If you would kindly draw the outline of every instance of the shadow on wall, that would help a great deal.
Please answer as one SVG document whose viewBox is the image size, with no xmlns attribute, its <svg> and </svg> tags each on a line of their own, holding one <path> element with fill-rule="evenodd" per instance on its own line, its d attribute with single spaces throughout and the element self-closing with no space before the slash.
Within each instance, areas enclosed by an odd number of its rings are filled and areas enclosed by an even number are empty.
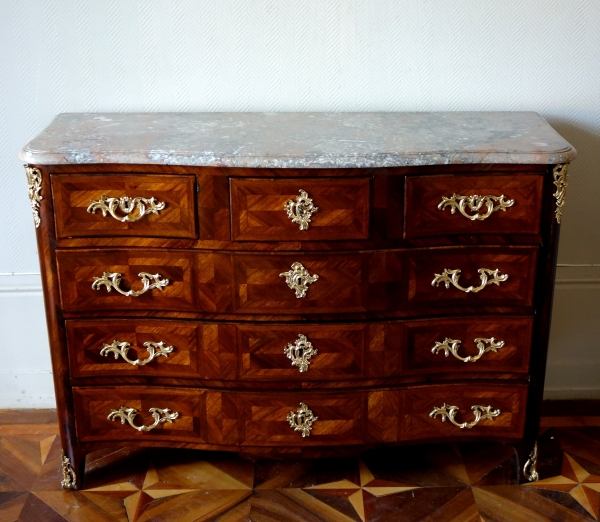
<svg viewBox="0 0 600 522">
<path fill-rule="evenodd" d="M 600 177 L 597 170 L 600 165 L 600 126 L 596 127 L 578 122 L 576 125 L 569 121 L 558 119 L 547 119 L 553 128 L 575 147 L 578 154 L 569 171 L 569 185 L 567 190 L 564 217 L 562 226 L 558 259 L 559 264 L 600 264 L 600 206 L 596 196 L 600 193 Z"/>
<path fill-rule="evenodd" d="M 600 266 L 574 267 L 559 267 L 555 293 L 546 379 L 545 399 L 600 399 Z M 580 123 L 576 125 L 568 121 L 557 119 L 548 119 L 549 123 L 577 149 L 578 156 L 571 167 L 558 258 L 559 264 L 600 265 L 600 207 L 596 198 L 600 191 L 600 178 L 598 171 L 600 164 L 600 129 Z"/>
</svg>

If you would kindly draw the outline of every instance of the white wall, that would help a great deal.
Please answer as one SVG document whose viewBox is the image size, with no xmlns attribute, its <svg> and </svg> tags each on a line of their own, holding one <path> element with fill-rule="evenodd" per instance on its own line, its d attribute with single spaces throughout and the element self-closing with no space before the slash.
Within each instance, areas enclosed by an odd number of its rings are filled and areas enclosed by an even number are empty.
<svg viewBox="0 0 600 522">
<path fill-rule="evenodd" d="M 315 111 L 534 110 L 542 114 L 580 151 L 572 168 L 561 240 L 559 263 L 597 266 L 561 268 L 557 290 L 546 395 L 553 397 L 600 397 L 600 325 L 598 305 L 600 301 L 600 175 L 600 3 L 596 0 L 287 0 L 154 0 L 0 0 L 0 274 L 0 328 L 0 407 L 53 406 L 52 387 L 39 281 L 37 256 L 23 170 L 17 155 L 19 148 L 44 128 L 57 113 L 68 111 Z"/>
</svg>

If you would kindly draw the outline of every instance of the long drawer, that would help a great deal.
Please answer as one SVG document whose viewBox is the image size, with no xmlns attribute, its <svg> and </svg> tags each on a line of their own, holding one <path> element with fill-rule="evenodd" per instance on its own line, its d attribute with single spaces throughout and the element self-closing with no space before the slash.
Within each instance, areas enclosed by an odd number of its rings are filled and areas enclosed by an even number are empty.
<svg viewBox="0 0 600 522">
<path fill-rule="evenodd" d="M 486 316 L 469 318 L 442 318 L 408 321 L 365 322 L 322 324 L 232 323 L 173 321 L 154 319 L 106 320 L 70 320 L 66 321 L 71 377 L 105 376 L 110 377 L 143 376 L 176 377 L 237 381 L 322 381 L 372 379 L 407 375 L 501 373 L 523 374 L 528 373 L 533 317 Z"/>
<path fill-rule="evenodd" d="M 375 389 L 360 391 L 310 391 L 263 393 L 235 391 L 226 392 L 187 388 L 155 388 L 131 387 L 73 388 L 77 437 L 80 442 L 112 440 L 125 441 L 174 441 L 233 446 L 331 446 L 339 444 L 361 444 L 415 440 L 465 438 L 484 438 L 513 439 L 522 436 L 525 417 L 527 385 L 456 385 L 423 386 L 400 389 Z"/>
<path fill-rule="evenodd" d="M 341 313 L 433 308 L 445 309 L 463 306 L 482 307 L 531 307 L 533 303 L 537 247 L 447 247 L 423 249 L 333 253 L 310 253 L 298 252 L 273 255 L 263 254 L 152 250 L 60 250 L 57 255 L 62 305 L 65 311 L 140 310 L 162 310 L 257 314 L 300 314 Z"/>
</svg>

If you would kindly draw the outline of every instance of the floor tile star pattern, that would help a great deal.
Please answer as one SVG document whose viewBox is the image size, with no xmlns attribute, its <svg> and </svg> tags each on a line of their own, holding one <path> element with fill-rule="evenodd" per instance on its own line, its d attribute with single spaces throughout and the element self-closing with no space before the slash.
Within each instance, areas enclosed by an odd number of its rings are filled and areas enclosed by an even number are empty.
<svg viewBox="0 0 600 522">
<path fill-rule="evenodd" d="M 600 517 L 600 422 L 550 428 L 540 436 L 539 481 L 523 485 L 517 483 L 515 454 L 510 446 L 487 443 L 417 446 L 373 450 L 352 458 L 304 460 L 247 459 L 224 453 L 168 449 L 125 449 L 96 451 L 87 457 L 85 489 L 78 491 L 60 490 L 59 462 L 61 449 L 53 412 L 24 413 L 17 420 L 0 426 L 0 522 L 110 522 L 192 522 L 196 521 L 229 522 L 349 522 L 492 522 L 593 521 Z"/>
<path fill-rule="evenodd" d="M 600 513 L 600 474 L 598 467 L 590 463 L 583 464 L 584 460 L 581 458 L 581 464 L 572 456 L 564 451 L 562 466 L 560 475 L 551 477 L 528 484 L 529 487 L 567 493 L 575 500 L 589 513 L 597 520 Z M 588 471 L 586 467 L 593 471 Z"/>
</svg>

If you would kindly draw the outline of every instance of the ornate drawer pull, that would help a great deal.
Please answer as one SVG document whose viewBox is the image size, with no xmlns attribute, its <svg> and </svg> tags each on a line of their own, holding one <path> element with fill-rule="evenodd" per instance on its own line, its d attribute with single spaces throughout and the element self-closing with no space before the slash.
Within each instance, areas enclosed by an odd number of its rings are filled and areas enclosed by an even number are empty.
<svg viewBox="0 0 600 522">
<path fill-rule="evenodd" d="M 154 422 L 151 426 L 135 426 L 134 421 L 138 411 L 134 408 L 129 408 L 122 406 L 117 410 L 112 409 L 107 418 L 112 421 L 120 419 L 122 425 L 127 421 L 131 427 L 138 431 L 150 431 L 160 424 L 166 422 L 171 423 L 180 416 L 178 412 L 173 412 L 168 408 L 164 409 L 154 408 L 150 408 L 149 411 L 152 415 Z"/>
<path fill-rule="evenodd" d="M 458 281 L 460 276 L 461 270 L 455 269 L 456 270 L 444 269 L 443 274 L 436 274 L 431 284 L 437 286 L 443 282 L 447 290 L 451 284 L 458 289 L 467 293 L 471 292 L 476 293 L 480 291 L 488 285 L 493 284 L 499 286 L 500 282 L 504 282 L 508 279 L 508 275 L 499 275 L 499 269 L 494 270 L 483 268 L 477 270 L 479 272 L 481 281 L 481 285 L 477 287 L 470 286 L 467 288 L 462 287 Z"/>
<path fill-rule="evenodd" d="M 317 274 L 312 275 L 312 277 L 302 264 L 298 262 L 296 262 L 291 265 L 291 269 L 290 271 L 279 274 L 280 277 L 284 277 L 287 285 L 290 289 L 295 290 L 295 294 L 297 298 L 304 298 L 308 289 L 308 284 L 312 284 L 320 278 Z"/>
<path fill-rule="evenodd" d="M 164 342 L 145 342 L 143 345 L 147 350 L 149 354 L 149 358 L 143 360 L 137 359 L 134 361 L 128 358 L 127 354 L 131 347 L 130 343 L 115 340 L 110 344 L 104 344 L 99 354 L 107 357 L 110 353 L 114 353 L 115 359 L 118 359 L 119 355 L 128 363 L 134 366 L 142 366 L 147 364 L 152 361 L 155 357 L 163 356 L 168 357 L 168 354 L 174 350 L 173 346 L 166 346 Z"/>
<path fill-rule="evenodd" d="M 157 202 L 154 197 L 149 199 L 141 197 L 132 198 L 128 197 L 114 198 L 102 195 L 98 201 L 92 200 L 87 210 L 88 213 L 95 213 L 96 210 L 100 210 L 105 218 L 108 213 L 115 219 L 121 222 L 134 222 L 139 220 L 149 214 L 157 214 L 167 206 L 164 202 Z M 123 216 L 116 214 L 119 210 L 125 215 Z"/>
<path fill-rule="evenodd" d="M 110 292 L 113 288 L 119 293 L 125 296 L 130 297 L 128 296 L 136 297 L 141 295 L 148 291 L 156 288 L 162 291 L 162 289 L 169 284 L 169 279 L 161 279 L 161 274 L 151 274 L 143 272 L 138 274 L 142 281 L 143 287 L 141 290 L 137 291 L 132 290 L 126 291 L 120 288 L 122 273 L 114 273 L 104 272 L 102 277 L 94 277 L 94 281 L 92 284 L 92 289 L 99 290 L 102 285 L 106 286 L 107 292 Z"/>
<path fill-rule="evenodd" d="M 441 415 L 441 419 L 443 423 L 448 418 L 452 424 L 462 429 L 470 429 L 479 423 L 480 420 L 487 419 L 493 420 L 493 419 L 501 414 L 501 410 L 493 410 L 491 406 L 485 406 L 475 405 L 471 407 L 475 415 L 474 421 L 467 423 L 468 422 L 460 423 L 456 422 L 455 417 L 459 409 L 458 407 L 445 404 L 439 408 L 434 406 L 433 411 L 428 415 L 432 418 L 436 418 L 437 415 Z"/>
<path fill-rule="evenodd" d="M 288 217 L 292 222 L 300 225 L 300 230 L 307 230 L 311 221 L 312 214 L 318 211 L 318 207 L 314 206 L 313 201 L 308 195 L 307 192 L 301 189 L 300 191 L 300 195 L 296 197 L 296 201 L 292 200 L 287 201 L 284 206 Z"/>
<path fill-rule="evenodd" d="M 292 366 L 297 366 L 300 372 L 306 372 L 310 363 L 309 359 L 318 353 L 316 349 L 313 348 L 312 343 L 308 341 L 307 337 L 300 333 L 294 344 L 288 343 L 284 350 L 286 357 L 292 361 Z"/>
<path fill-rule="evenodd" d="M 312 429 L 312 424 L 318 419 L 304 402 L 300 402 L 300 405 L 296 413 L 290 411 L 286 418 L 291 428 L 295 431 L 300 431 L 303 438 L 309 436 Z"/>
<path fill-rule="evenodd" d="M 494 337 L 488 339 L 482 338 L 478 338 L 474 339 L 478 349 L 478 354 L 473 356 L 468 356 L 464 358 L 457 354 L 460 347 L 461 341 L 447 338 L 442 342 L 436 342 L 431 352 L 435 354 L 439 353 L 440 349 L 444 351 L 444 356 L 447 358 L 450 352 L 455 358 L 465 362 L 475 362 L 481 358 L 484 353 L 492 351 L 495 352 L 504 346 L 504 341 L 496 341 Z"/>
<path fill-rule="evenodd" d="M 444 211 L 447 206 L 450 207 L 451 214 L 454 214 L 457 208 L 462 215 L 470 220 L 477 220 L 482 221 L 489 217 L 494 212 L 500 210 L 505 212 L 507 208 L 515 204 L 515 200 L 505 200 L 505 195 L 496 196 L 490 195 L 480 196 L 475 194 L 470 196 L 464 196 L 454 193 L 450 198 L 442 197 L 442 201 L 438 204 L 438 209 Z M 484 213 L 479 212 L 485 204 L 486 209 Z M 469 216 L 468 211 L 474 213 Z"/>
</svg>

